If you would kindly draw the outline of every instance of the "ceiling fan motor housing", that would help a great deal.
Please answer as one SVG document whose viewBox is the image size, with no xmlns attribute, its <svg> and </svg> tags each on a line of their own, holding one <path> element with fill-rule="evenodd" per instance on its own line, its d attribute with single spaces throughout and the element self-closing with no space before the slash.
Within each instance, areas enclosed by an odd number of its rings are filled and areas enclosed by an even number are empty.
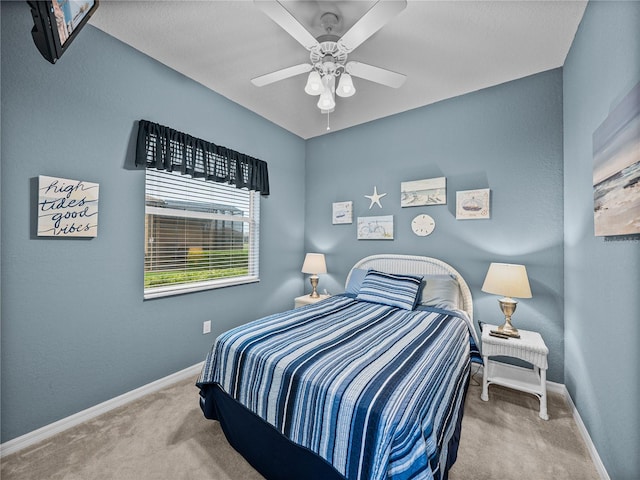
<svg viewBox="0 0 640 480">
<path fill-rule="evenodd" d="M 321 25 L 327 34 L 331 34 L 335 28 L 339 26 L 340 20 L 337 14 L 330 12 L 326 12 L 321 15 L 320 19 Z"/>
<path fill-rule="evenodd" d="M 337 41 L 323 41 L 318 44 L 318 46 L 313 48 L 310 53 L 310 59 L 312 64 L 317 71 L 322 74 L 327 74 L 338 75 L 344 71 L 344 66 L 347 59 L 347 53 L 341 50 L 336 42 Z"/>
</svg>

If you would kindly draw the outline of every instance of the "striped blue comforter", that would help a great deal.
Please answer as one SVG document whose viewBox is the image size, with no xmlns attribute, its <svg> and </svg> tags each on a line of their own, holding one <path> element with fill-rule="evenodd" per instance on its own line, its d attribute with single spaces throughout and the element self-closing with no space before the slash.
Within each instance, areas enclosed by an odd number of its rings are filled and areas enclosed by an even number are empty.
<svg viewBox="0 0 640 480">
<path fill-rule="evenodd" d="M 440 479 L 446 467 L 449 441 L 454 432 L 468 380 L 473 342 L 470 338 L 471 325 L 465 315 L 457 316 L 440 311 L 409 311 L 379 304 L 364 302 L 344 296 L 336 296 L 316 304 L 270 316 L 230 330 L 216 339 L 203 368 L 198 385 L 217 383 L 232 397 L 272 425 L 294 442 L 311 450 L 329 462 L 349 480 L 404 479 Z"/>
</svg>

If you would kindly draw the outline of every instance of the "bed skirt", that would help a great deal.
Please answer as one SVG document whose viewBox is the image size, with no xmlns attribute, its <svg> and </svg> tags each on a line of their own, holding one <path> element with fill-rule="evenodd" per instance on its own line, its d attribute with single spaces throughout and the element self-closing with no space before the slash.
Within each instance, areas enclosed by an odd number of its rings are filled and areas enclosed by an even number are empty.
<svg viewBox="0 0 640 480">
<path fill-rule="evenodd" d="M 223 432 L 231 446 L 237 451 L 262 475 L 268 480 L 345 480 L 344 476 L 325 460 L 311 451 L 289 440 L 268 423 L 231 397 L 216 384 L 202 385 L 200 405 L 206 418 L 219 421 Z M 449 443 L 448 449 L 447 468 L 439 480 L 447 480 L 449 468 L 455 463 L 460 439 L 462 416 L 463 418 L 463 407 L 456 422 L 455 431 Z M 465 398 L 468 382 L 464 389 Z"/>
</svg>

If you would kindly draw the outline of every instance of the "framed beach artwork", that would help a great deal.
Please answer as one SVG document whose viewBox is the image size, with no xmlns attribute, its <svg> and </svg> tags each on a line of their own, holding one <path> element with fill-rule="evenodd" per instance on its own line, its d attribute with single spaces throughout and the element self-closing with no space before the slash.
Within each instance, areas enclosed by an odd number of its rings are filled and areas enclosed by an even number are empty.
<svg viewBox="0 0 640 480">
<path fill-rule="evenodd" d="M 446 204 L 446 177 L 435 178 L 413 181 L 401 182 L 401 207 L 407 207 Z"/>
<path fill-rule="evenodd" d="M 617 105 L 593 134 L 593 179 L 594 201 L 594 227 L 596 236 L 610 236 L 640 234 L 640 81 Z"/>
<path fill-rule="evenodd" d="M 344 202 L 336 202 L 332 204 L 332 224 L 351 224 L 353 221 L 352 215 L 353 211 L 353 201 L 346 201 Z"/>
<path fill-rule="evenodd" d="M 490 189 L 481 189 L 462 191 L 456 191 L 456 219 L 486 219 L 490 218 Z"/>
<path fill-rule="evenodd" d="M 379 216 L 357 217 L 357 236 L 358 240 L 393 240 L 393 231 L 394 227 L 392 214 L 387 216 Z"/>
</svg>

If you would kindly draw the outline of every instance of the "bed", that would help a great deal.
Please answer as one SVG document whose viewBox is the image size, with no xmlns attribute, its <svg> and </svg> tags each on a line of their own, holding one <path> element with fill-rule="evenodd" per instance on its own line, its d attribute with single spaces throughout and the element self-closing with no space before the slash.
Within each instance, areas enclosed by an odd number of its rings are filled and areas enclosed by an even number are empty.
<svg viewBox="0 0 640 480">
<path fill-rule="evenodd" d="M 332 480 L 427 479 L 444 480 L 456 459 L 464 404 L 472 362 L 481 362 L 473 319 L 473 304 L 468 284 L 453 267 L 435 258 L 403 255 L 373 255 L 357 262 L 346 277 L 345 293 L 300 308 L 264 317 L 227 331 L 217 338 L 207 357 L 196 386 L 200 389 L 200 404 L 206 418 L 218 420 L 230 444 L 268 480 Z"/>
</svg>

